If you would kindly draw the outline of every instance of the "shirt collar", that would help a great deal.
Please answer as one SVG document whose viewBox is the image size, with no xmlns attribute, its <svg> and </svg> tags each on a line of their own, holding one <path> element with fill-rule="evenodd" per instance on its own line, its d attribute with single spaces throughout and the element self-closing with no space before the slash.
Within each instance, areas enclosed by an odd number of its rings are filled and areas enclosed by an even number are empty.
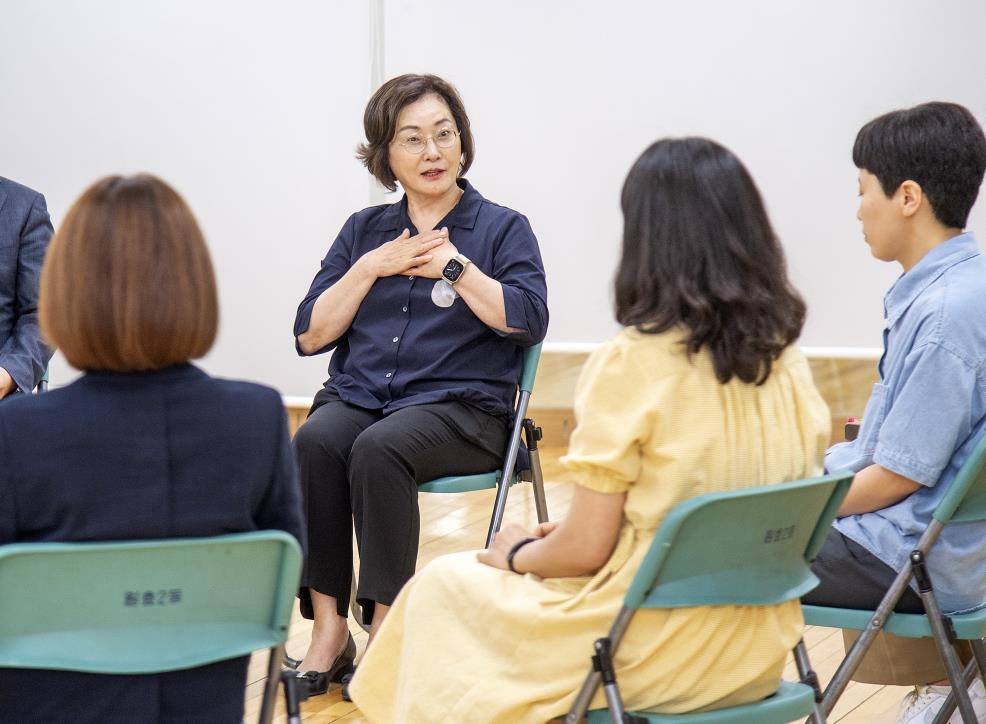
<svg viewBox="0 0 986 724">
<path fill-rule="evenodd" d="M 465 178 L 460 178 L 455 182 L 463 190 L 463 194 L 457 203 L 441 222 L 441 226 L 471 229 L 474 228 L 484 198 Z M 382 212 L 368 224 L 368 229 L 380 231 L 398 231 L 411 226 L 407 209 L 407 198 L 405 194 L 399 201 L 386 206 Z"/>
<path fill-rule="evenodd" d="M 189 362 L 152 370 L 126 371 L 96 370 L 86 371 L 82 379 L 105 381 L 121 380 L 126 381 L 138 380 L 155 381 L 169 381 L 187 379 L 205 378 L 209 376 L 200 368 Z"/>
<path fill-rule="evenodd" d="M 933 248 L 912 268 L 898 278 L 885 295 L 884 302 L 887 326 L 893 326 L 920 294 L 946 271 L 957 264 L 980 254 L 976 240 L 971 232 L 965 232 L 949 239 Z"/>
</svg>

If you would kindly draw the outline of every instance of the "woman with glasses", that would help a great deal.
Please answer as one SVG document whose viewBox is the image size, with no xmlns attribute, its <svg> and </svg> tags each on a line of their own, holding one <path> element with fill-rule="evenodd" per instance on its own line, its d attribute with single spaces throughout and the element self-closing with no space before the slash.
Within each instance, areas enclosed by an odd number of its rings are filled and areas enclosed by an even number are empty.
<svg viewBox="0 0 986 724">
<path fill-rule="evenodd" d="M 658 140 L 638 158 L 623 186 L 623 250 L 615 281 L 616 318 L 625 328 L 593 353 L 583 368 L 575 399 L 577 424 L 564 462 L 575 485 L 567 517 L 526 530 L 506 524 L 489 550 L 447 555 L 430 562 L 406 585 L 351 684 L 353 700 L 370 722 L 501 722 L 537 724 L 566 714 L 587 672 L 594 641 L 607 632 L 663 518 L 674 505 L 700 494 L 787 481 L 819 473 L 830 426 L 828 411 L 813 384 L 807 361 L 794 344 L 804 322 L 805 304 L 789 283 L 782 253 L 753 180 L 733 153 L 706 138 Z M 801 637 L 803 623 L 797 598 L 778 605 L 638 610 L 613 660 L 626 706 L 670 713 L 719 708 L 761 699 L 777 689 L 788 652 Z M 592 707 L 605 705 L 601 689 Z"/>
<path fill-rule="evenodd" d="M 354 525 L 360 560 L 356 597 L 373 638 L 398 592 L 415 571 L 419 533 L 417 485 L 440 476 L 490 471 L 501 463 L 524 348 L 543 340 L 548 320 L 545 278 L 537 241 L 525 216 L 487 200 L 462 177 L 473 161 L 474 146 L 469 119 L 456 89 L 434 75 L 403 75 L 386 82 L 371 98 L 364 112 L 365 141 L 357 155 L 381 185 L 394 192 L 398 183 L 405 193 L 397 203 L 371 207 L 350 216 L 327 253 L 297 313 L 294 329 L 298 354 L 311 355 L 332 351 L 328 376 L 295 440 L 308 520 L 309 549 L 299 595 L 303 616 L 314 620 L 311 643 L 297 670 L 312 694 L 321 694 L 351 672 L 356 649 L 347 627 L 353 561 L 352 532 Z"/>
</svg>

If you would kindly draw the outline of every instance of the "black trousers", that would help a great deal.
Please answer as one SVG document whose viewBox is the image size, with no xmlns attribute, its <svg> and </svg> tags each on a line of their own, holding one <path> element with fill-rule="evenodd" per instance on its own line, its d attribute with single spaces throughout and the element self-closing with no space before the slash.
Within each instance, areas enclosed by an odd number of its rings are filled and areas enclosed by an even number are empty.
<svg viewBox="0 0 986 724">
<path fill-rule="evenodd" d="M 896 571 L 859 544 L 832 528 L 812 566 L 812 570 L 820 580 L 820 584 L 801 599 L 802 603 L 814 605 L 869 610 L 877 607 L 897 575 Z M 924 607 L 920 597 L 912 588 L 907 587 L 894 610 L 901 613 L 924 614 Z"/>
<path fill-rule="evenodd" d="M 336 598 L 338 615 L 347 616 L 353 569 L 352 532 L 354 527 L 361 563 L 356 595 L 366 622 L 372 621 L 373 602 L 390 605 L 415 570 L 420 525 L 416 485 L 447 475 L 488 472 L 502 464 L 510 420 L 458 401 L 413 406 L 385 415 L 344 402 L 333 389 L 325 388 L 317 394 L 308 418 L 296 433 L 294 444 L 304 496 L 308 530 L 308 551 L 299 594 L 303 617 L 314 618 L 309 588 Z"/>
</svg>

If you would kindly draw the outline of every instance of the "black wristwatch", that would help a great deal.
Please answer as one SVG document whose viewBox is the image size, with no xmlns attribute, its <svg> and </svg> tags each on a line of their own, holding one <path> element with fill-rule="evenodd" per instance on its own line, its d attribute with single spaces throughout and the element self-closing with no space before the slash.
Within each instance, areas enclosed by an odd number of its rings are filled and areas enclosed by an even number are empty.
<svg viewBox="0 0 986 724">
<path fill-rule="evenodd" d="M 454 285 L 460 279 L 466 268 L 472 262 L 462 254 L 458 254 L 450 259 L 442 271 L 442 276 L 450 285 Z"/>
</svg>

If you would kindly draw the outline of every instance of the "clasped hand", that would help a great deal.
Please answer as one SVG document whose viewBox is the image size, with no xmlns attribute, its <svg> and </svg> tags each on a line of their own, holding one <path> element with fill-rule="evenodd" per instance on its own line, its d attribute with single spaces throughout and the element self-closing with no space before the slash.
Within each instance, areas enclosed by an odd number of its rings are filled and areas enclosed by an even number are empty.
<svg viewBox="0 0 986 724">
<path fill-rule="evenodd" d="M 509 570 L 506 557 L 513 545 L 522 539 L 527 537 L 544 538 L 558 526 L 558 521 L 541 523 L 532 530 L 528 531 L 518 524 L 509 524 L 503 527 L 496 535 L 490 548 L 478 552 L 477 557 L 480 562 L 493 567 L 505 570 Z"/>
<path fill-rule="evenodd" d="M 405 275 L 439 279 L 445 264 L 459 252 L 449 239 L 447 227 L 442 229 L 423 232 L 412 237 L 407 228 L 396 238 L 367 253 L 366 257 L 377 278 L 398 275 Z"/>
</svg>

